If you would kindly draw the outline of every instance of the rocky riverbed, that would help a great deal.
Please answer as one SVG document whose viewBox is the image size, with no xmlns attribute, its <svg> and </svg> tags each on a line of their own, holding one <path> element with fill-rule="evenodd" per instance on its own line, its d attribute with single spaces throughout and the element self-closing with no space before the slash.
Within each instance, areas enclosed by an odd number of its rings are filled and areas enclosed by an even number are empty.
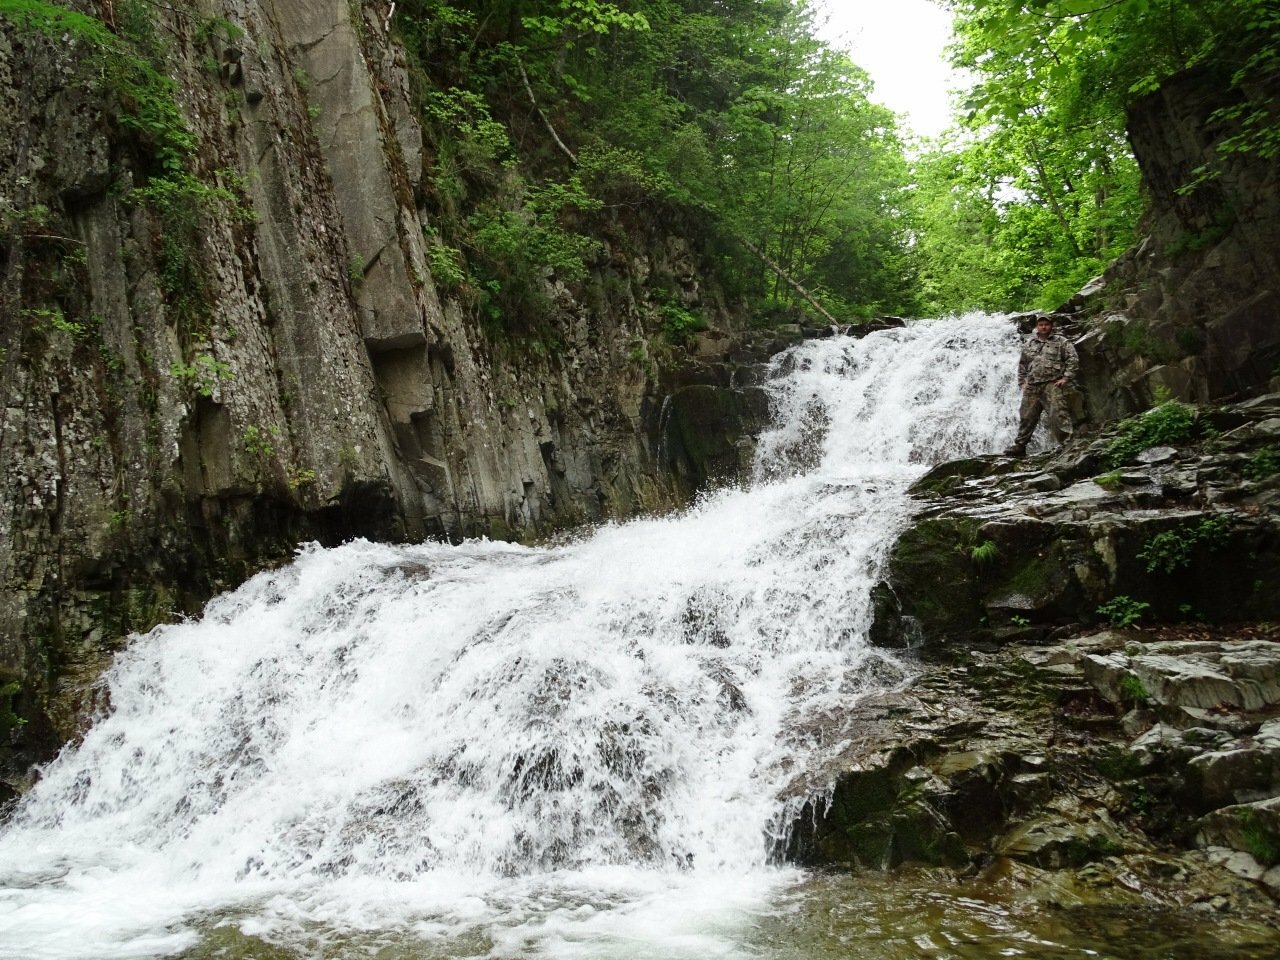
<svg viewBox="0 0 1280 960">
<path fill-rule="evenodd" d="M 831 769 L 832 786 L 804 804 L 786 855 L 808 865 L 879 869 L 949 866 L 955 881 L 1012 884 L 1059 906 L 1103 902 L 1135 908 L 1188 910 L 1275 923 L 1280 889 L 1280 626 L 1242 628 L 1189 626 L 1101 631 L 1056 642 L 963 652 L 929 665 L 912 688 L 864 702 L 856 710 L 859 733 Z"/>
</svg>

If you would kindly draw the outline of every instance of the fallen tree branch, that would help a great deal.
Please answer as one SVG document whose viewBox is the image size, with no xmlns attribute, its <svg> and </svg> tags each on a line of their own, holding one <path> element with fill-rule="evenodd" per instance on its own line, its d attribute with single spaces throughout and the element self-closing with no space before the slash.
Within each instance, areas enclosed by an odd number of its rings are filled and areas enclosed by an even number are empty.
<svg viewBox="0 0 1280 960">
<path fill-rule="evenodd" d="M 533 107 L 543 122 L 555 143 L 575 165 L 577 161 L 576 156 L 559 136 L 551 122 L 539 105 L 522 61 L 519 57 L 515 58 L 527 93 Z"/>
<path fill-rule="evenodd" d="M 786 283 L 806 302 L 823 317 L 833 325 L 840 326 L 840 321 L 824 308 L 806 288 L 783 268 L 752 242 L 742 237 L 738 237 L 739 242 L 765 265 L 774 272 Z"/>
</svg>

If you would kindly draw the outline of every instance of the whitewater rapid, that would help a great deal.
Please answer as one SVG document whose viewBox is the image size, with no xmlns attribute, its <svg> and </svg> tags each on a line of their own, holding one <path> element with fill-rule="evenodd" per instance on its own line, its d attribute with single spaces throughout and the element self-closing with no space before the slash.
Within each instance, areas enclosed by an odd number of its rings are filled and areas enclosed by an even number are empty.
<svg viewBox="0 0 1280 960">
<path fill-rule="evenodd" d="M 780 794 L 842 744 L 841 709 L 862 694 L 904 682 L 910 672 L 895 656 L 867 645 L 871 590 L 892 540 L 911 515 L 906 489 L 932 462 L 990 452 L 1009 441 L 1014 428 L 1016 333 L 1005 319 L 971 316 L 874 334 L 804 343 L 776 359 L 769 384 L 775 424 L 760 438 L 754 484 L 710 496 L 680 515 L 604 526 L 558 546 L 531 548 L 487 541 L 395 547 L 358 541 L 336 549 L 304 548 L 290 567 L 262 574 L 210 603 L 202 619 L 159 628 L 133 640 L 106 677 L 112 711 L 57 760 L 0 831 L 0 958 L 73 960 L 182 955 L 221 925 L 320 957 L 336 938 L 386 935 L 472 956 L 736 956 L 736 929 L 796 873 L 768 862 L 789 821 Z"/>
</svg>

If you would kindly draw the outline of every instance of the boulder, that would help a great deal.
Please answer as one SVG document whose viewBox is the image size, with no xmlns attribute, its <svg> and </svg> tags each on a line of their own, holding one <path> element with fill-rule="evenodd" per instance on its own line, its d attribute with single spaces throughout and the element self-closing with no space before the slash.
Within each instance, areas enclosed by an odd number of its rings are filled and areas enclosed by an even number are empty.
<svg viewBox="0 0 1280 960">
<path fill-rule="evenodd" d="M 1202 847 L 1223 847 L 1247 853 L 1266 869 L 1280 865 L 1280 796 L 1268 799 L 1246 804 L 1233 805 L 1213 811 L 1199 820 L 1196 841 Z"/>
</svg>

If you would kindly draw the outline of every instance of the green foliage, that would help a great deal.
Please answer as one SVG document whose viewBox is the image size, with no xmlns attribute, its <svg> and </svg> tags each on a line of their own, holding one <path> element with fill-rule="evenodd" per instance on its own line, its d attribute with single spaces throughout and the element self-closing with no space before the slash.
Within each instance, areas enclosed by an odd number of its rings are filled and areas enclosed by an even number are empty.
<svg viewBox="0 0 1280 960">
<path fill-rule="evenodd" d="M 428 200 L 436 206 L 439 243 L 464 255 L 458 270 L 474 280 L 463 288 L 481 316 L 510 329 L 513 318 L 536 316 L 548 308 L 542 291 L 548 279 L 580 284 L 599 249 L 586 238 L 605 218 L 648 207 L 648 216 L 677 217 L 710 242 L 710 258 L 731 295 L 754 306 L 756 314 L 787 318 L 801 301 L 793 288 L 762 257 L 805 284 L 829 309 L 852 320 L 876 312 L 910 312 L 910 232 L 903 212 L 906 165 L 890 112 L 869 101 L 869 80 L 847 58 L 814 39 L 809 3 L 780 0 L 735 0 L 717 5 L 650 0 L 614 4 L 597 0 L 530 0 L 492 4 L 469 0 L 404 0 L 392 22 L 410 63 L 411 86 L 432 148 Z"/>
<path fill-rule="evenodd" d="M 1192 440 L 1195 434 L 1196 414 L 1194 407 L 1175 401 L 1166 401 L 1135 417 L 1124 420 L 1118 425 L 1116 434 L 1107 448 L 1107 456 L 1114 467 L 1119 467 L 1137 454 L 1154 446 L 1182 444 Z"/>
<path fill-rule="evenodd" d="M 199 354 L 189 365 L 176 360 L 170 367 L 170 375 L 186 387 L 202 397 L 207 398 L 211 397 L 215 388 L 218 383 L 234 379 L 234 374 L 231 370 L 230 365 L 207 354 Z"/>
<path fill-rule="evenodd" d="M 1280 840 L 1273 831 L 1269 830 L 1265 822 L 1261 822 L 1253 809 L 1244 808 L 1238 814 L 1241 826 L 1241 838 L 1247 852 L 1260 864 L 1265 867 L 1271 867 L 1280 864 Z"/>
<path fill-rule="evenodd" d="M 999 554 L 998 546 L 991 540 L 987 540 L 982 543 L 974 546 L 970 549 L 970 556 L 973 562 L 980 566 L 988 565 L 993 562 Z"/>
<path fill-rule="evenodd" d="M 1135 600 L 1126 595 L 1119 595 L 1097 608 L 1097 613 L 1107 618 L 1113 626 L 1122 628 L 1130 626 L 1137 622 L 1150 607 L 1149 603 Z"/>
<path fill-rule="evenodd" d="M 652 378 L 656 377 L 657 373 L 656 367 L 643 341 L 634 342 L 627 356 L 628 362 L 643 371 L 647 377 Z"/>
<path fill-rule="evenodd" d="M 1140 677 L 1131 673 L 1126 673 L 1119 681 L 1120 692 L 1124 701 L 1131 704 L 1139 704 L 1144 702 L 1151 696 Z"/>
<path fill-rule="evenodd" d="M 1225 545 L 1229 532 L 1229 518 L 1223 515 L 1201 518 L 1198 523 L 1179 529 L 1159 533 L 1148 540 L 1138 555 L 1138 559 L 1143 561 L 1148 572 L 1162 572 L 1168 574 L 1190 566 L 1196 549 L 1201 547 L 1214 551 Z"/>
<path fill-rule="evenodd" d="M 682 306 L 673 303 L 662 306 L 659 312 L 662 322 L 662 328 L 667 337 L 673 342 L 680 343 L 686 342 L 692 334 L 707 329 L 706 321 L 700 316 L 689 311 Z"/>
<path fill-rule="evenodd" d="M 190 318 L 200 315 L 207 308 L 209 296 L 200 261 L 200 252 L 204 241 L 203 230 L 206 218 L 216 214 L 235 222 L 253 222 L 257 214 L 241 203 L 237 191 L 244 186 L 230 171 L 219 171 L 219 175 L 236 188 L 209 183 L 187 172 L 180 170 L 160 177 L 154 177 L 144 186 L 131 191 L 127 198 L 129 202 L 147 207 L 157 217 L 159 228 L 155 239 L 158 256 L 158 281 L 167 301 L 181 317 Z"/>
<path fill-rule="evenodd" d="M 455 157 L 468 170 L 483 172 L 488 164 L 509 164 L 512 160 L 512 146 L 505 125 L 494 119 L 484 98 L 477 93 L 453 87 L 447 90 L 433 91 L 426 94 L 422 107 L 425 117 L 439 131 L 447 135 Z"/>
<path fill-rule="evenodd" d="M 0 16 L 24 30 L 37 31 L 54 40 L 60 40 L 66 37 L 76 41 L 104 47 L 112 45 L 117 40 L 101 21 L 58 5 L 37 0 L 0 0 Z"/>
<path fill-rule="evenodd" d="M 1216 145 L 1217 154 L 1182 191 L 1190 193 L 1219 172 L 1223 157 L 1246 152 L 1268 159 L 1280 153 L 1280 122 L 1262 92 L 1280 69 L 1280 15 L 1269 0 L 956 0 L 944 0 L 956 15 L 956 41 L 951 49 L 952 62 L 974 76 L 959 129 L 916 163 L 914 202 L 922 295 L 932 309 L 1055 307 L 1131 243 L 1142 208 L 1138 172 L 1125 136 L 1127 109 L 1179 70 L 1196 65 L 1215 74 L 1229 101 L 1208 122 L 1223 133 Z M 1185 249 L 1211 242 L 1230 226 L 1222 222 L 1183 241 Z"/>
<path fill-rule="evenodd" d="M 1177 351 L 1171 343 L 1154 335 L 1148 324 L 1142 321 L 1133 320 L 1128 322 L 1109 322 L 1104 328 L 1104 335 L 1108 343 L 1125 353 L 1138 356 L 1158 364 L 1169 362 L 1177 358 Z M 1168 397 L 1156 397 L 1162 401 Z"/>
<path fill-rule="evenodd" d="M 559 0 L 551 6 L 552 11 L 542 15 L 526 16 L 522 18 L 522 26 L 536 34 L 542 34 L 549 38 L 587 34 L 607 34 L 613 29 L 649 29 L 649 22 L 643 14 L 625 12 L 615 4 L 593 0 Z"/>
<path fill-rule="evenodd" d="M 1095 483 L 1107 490 L 1112 491 L 1119 490 L 1122 486 L 1122 471 L 1119 469 L 1115 469 L 1093 478 Z"/>
<path fill-rule="evenodd" d="M 52 215 L 49 206 L 42 204 L 34 204 L 24 208 L 7 207 L 0 211 L 0 222 L 6 231 L 12 231 L 24 234 L 41 234 L 50 223 Z"/>
<path fill-rule="evenodd" d="M 206 17 L 199 21 L 194 36 L 195 43 L 199 46 L 205 46 L 216 38 L 221 39 L 229 43 L 234 43 L 244 37 L 244 30 L 237 25 L 222 17 Z"/>
<path fill-rule="evenodd" d="M 475 268 L 480 280 L 479 291 L 489 318 L 497 324 L 546 312 L 542 283 L 554 276 L 576 283 L 587 278 L 587 261 L 599 253 L 601 242 L 568 227 L 574 215 L 597 210 L 601 203 L 588 195 L 576 175 L 565 182 L 549 182 L 534 186 L 516 182 L 516 194 L 509 206 L 489 202 L 466 220 L 475 254 Z M 525 320 L 523 328 L 532 326 Z"/>
<path fill-rule="evenodd" d="M 21 311 L 22 316 L 27 319 L 33 329 L 60 332 L 77 339 L 84 337 L 87 331 L 85 324 L 68 319 L 59 307 L 50 308 L 26 308 Z"/>
<path fill-rule="evenodd" d="M 1096 756 L 1095 765 L 1099 772 L 1108 779 L 1114 782 L 1124 782 L 1133 780 L 1142 774 L 1142 763 L 1135 753 L 1124 746 L 1111 744 L 1102 748 Z"/>
<path fill-rule="evenodd" d="M 306 468 L 295 468 L 289 472 L 288 479 L 288 485 L 290 489 L 296 491 L 313 485 L 317 478 L 317 474 L 314 469 Z"/>
<path fill-rule="evenodd" d="M 197 143 L 187 128 L 176 102 L 176 83 L 153 61 L 157 47 L 154 32 L 152 11 L 134 0 L 120 4 L 121 38 L 111 33 L 101 21 L 40 0 L 0 0 L 0 15 L 24 29 L 36 30 L 57 41 L 67 35 L 94 48 L 100 85 L 116 98 L 121 108 L 115 118 L 121 126 L 136 132 L 144 144 L 152 148 L 159 166 L 167 175 L 180 172 Z"/>
<path fill-rule="evenodd" d="M 273 441 L 279 437 L 279 430 L 273 427 L 266 430 L 262 429 L 255 425 L 250 425 L 244 429 L 241 439 L 244 451 L 251 456 L 260 460 L 268 460 L 273 456 L 275 451 Z"/>
<path fill-rule="evenodd" d="M 1273 447 L 1265 447 L 1252 454 L 1245 463 L 1242 471 L 1245 478 L 1254 482 L 1261 482 L 1280 473 L 1280 451 Z"/>
<path fill-rule="evenodd" d="M 41 0 L 0 0 L 0 15 L 24 29 L 39 32 L 57 41 L 66 36 L 91 48 L 92 83 L 115 103 L 114 120 L 150 155 L 144 183 L 129 194 L 129 201 L 149 208 L 158 221 L 154 239 L 159 262 L 159 282 L 167 301 L 180 316 L 191 316 L 202 310 L 207 297 L 200 267 L 201 220 L 215 210 L 237 220 L 253 219 L 253 213 L 240 204 L 235 190 L 241 186 L 224 172 L 219 176 L 233 187 L 205 182 L 192 171 L 198 141 L 188 127 L 177 103 L 177 86 L 164 62 L 165 50 L 156 32 L 153 7 L 142 0 L 123 0 L 115 6 L 120 35 L 112 34 L 101 21 Z M 197 41 L 206 42 L 217 33 L 232 39 L 239 30 L 226 20 L 203 20 L 197 30 Z"/>
<path fill-rule="evenodd" d="M 14 710 L 13 700 L 21 691 L 20 685 L 16 682 L 11 682 L 0 686 L 0 736 L 5 736 L 12 730 L 27 723 L 26 719 L 17 715 Z"/>
<path fill-rule="evenodd" d="M 1132 243 L 1141 209 L 1140 176 L 1125 137 L 1125 100 L 1111 95 L 1110 37 L 1072 16 L 1082 8 L 1072 0 L 1047 0 L 1034 4 L 1002 0 L 946 0 L 956 15 L 956 41 L 951 49 L 952 62 L 975 78 L 958 128 L 916 163 L 914 195 L 923 296 L 937 309 L 1056 307 Z"/>
<path fill-rule="evenodd" d="M 427 250 L 427 255 L 432 277 L 440 286 L 450 290 L 457 290 L 465 284 L 467 279 L 462 253 L 459 249 L 440 243 L 432 243 Z"/>
</svg>

